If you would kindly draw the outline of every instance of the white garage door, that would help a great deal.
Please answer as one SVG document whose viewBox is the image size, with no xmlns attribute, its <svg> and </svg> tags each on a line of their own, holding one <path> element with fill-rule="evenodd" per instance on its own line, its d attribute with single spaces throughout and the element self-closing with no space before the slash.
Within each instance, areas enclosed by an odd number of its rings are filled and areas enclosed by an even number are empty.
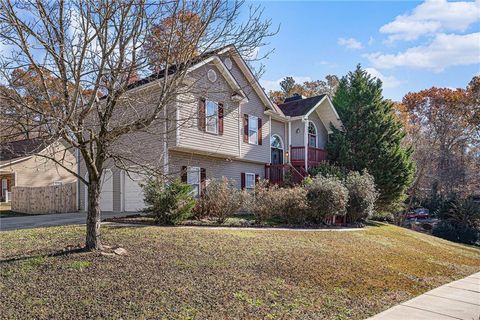
<svg viewBox="0 0 480 320">
<path fill-rule="evenodd" d="M 137 173 L 130 173 L 128 174 L 124 172 L 124 211 L 130 212 L 134 212 L 141 211 L 145 207 L 143 190 L 140 184 L 144 182 L 144 177 Z"/>
<path fill-rule="evenodd" d="M 113 211 L 113 175 L 111 169 L 106 169 L 103 174 L 101 189 L 100 200 L 100 211 Z M 86 186 L 85 191 L 85 207 L 88 211 L 88 190 Z"/>
</svg>

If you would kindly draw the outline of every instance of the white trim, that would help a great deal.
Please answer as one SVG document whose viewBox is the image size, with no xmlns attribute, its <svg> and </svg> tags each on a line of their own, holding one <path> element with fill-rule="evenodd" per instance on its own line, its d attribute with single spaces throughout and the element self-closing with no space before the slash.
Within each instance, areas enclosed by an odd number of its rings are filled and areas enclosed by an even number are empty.
<svg viewBox="0 0 480 320">
<path fill-rule="evenodd" d="M 273 134 L 270 139 L 270 147 L 272 147 L 271 144 L 271 140 L 274 136 L 278 137 L 281 143 L 282 147 L 278 149 L 284 150 L 283 151 L 285 150 L 285 146 L 283 140 L 280 135 L 276 134 Z"/>
<path fill-rule="evenodd" d="M 219 133 L 219 103 L 215 101 L 211 100 L 205 99 L 205 132 L 208 133 L 218 135 Z M 208 128 L 208 117 L 209 119 L 208 112 L 208 102 L 213 103 L 216 107 L 216 122 L 215 131 L 209 131 Z"/>
<path fill-rule="evenodd" d="M 269 142 L 271 145 L 272 133 L 272 120 L 270 115 L 269 117 Z M 270 162 L 268 163 L 272 163 L 271 150 L 270 151 Z"/>
<path fill-rule="evenodd" d="M 254 173 L 249 173 L 245 172 L 245 189 L 246 191 L 251 190 L 255 190 L 256 186 L 256 174 Z M 249 189 L 247 186 L 247 177 L 250 176 L 248 175 L 253 176 L 253 189 Z"/>
<path fill-rule="evenodd" d="M 244 92 L 241 88 L 241 87 L 231 73 L 226 67 L 219 57 L 215 55 L 208 58 L 190 67 L 186 72 L 187 73 L 191 72 L 199 68 L 200 67 L 212 62 L 216 65 L 219 71 L 222 75 L 227 81 L 231 87 L 233 89 L 239 93 L 241 94 L 244 99 L 246 98 L 246 94 Z"/>
<path fill-rule="evenodd" d="M 247 123 L 248 131 L 248 144 L 253 145 L 258 145 L 259 136 L 259 132 L 258 121 L 259 117 L 252 115 L 248 114 L 248 119 Z M 251 118 L 255 118 L 256 120 L 257 128 L 256 132 L 257 136 L 257 139 L 255 139 L 255 143 L 252 143 L 250 140 L 250 122 Z"/>
<path fill-rule="evenodd" d="M 313 114 L 313 111 L 316 111 L 319 106 L 326 100 L 328 101 L 328 104 L 333 111 L 335 115 L 337 121 L 339 122 L 340 126 L 338 129 L 342 129 L 341 128 L 342 123 L 338 114 L 331 100 L 328 96 L 329 95 L 325 95 L 309 112 L 305 115 L 305 117 L 309 117 L 312 112 Z M 325 124 L 323 121 L 321 116 L 319 115 L 318 115 L 322 123 L 325 127 L 327 131 L 327 132 L 331 133 L 330 129 Z M 292 120 L 295 118 L 291 118 Z"/>
<path fill-rule="evenodd" d="M 31 156 L 29 156 L 13 160 L 9 162 L 2 164 L 0 164 L 0 168 L 6 167 L 16 163 L 24 161 L 29 159 L 33 157 L 33 155 Z M 44 150 L 43 148 L 42 152 Z"/>
<path fill-rule="evenodd" d="M 291 135 L 292 137 L 291 132 L 291 123 L 289 120 L 288 125 L 288 150 L 289 152 L 288 163 L 291 163 Z"/>
<path fill-rule="evenodd" d="M 266 107 L 267 107 L 275 111 L 281 115 L 284 113 L 272 102 L 259 83 L 257 78 L 255 77 L 253 73 L 239 53 L 235 47 L 235 46 L 231 45 L 218 52 L 218 54 L 223 54 L 233 49 L 236 52 L 232 56 L 237 63 L 237 64 L 243 72 L 250 84 L 254 89 L 257 94 L 264 103 Z"/>
<path fill-rule="evenodd" d="M 313 120 L 308 120 L 308 126 L 309 126 L 310 123 L 312 123 L 315 129 L 316 134 L 315 135 L 315 147 L 313 148 L 318 148 L 319 144 L 318 142 L 319 142 L 318 140 L 319 136 L 318 129 L 316 125 Z M 308 139 L 307 143 L 309 143 L 310 139 L 309 141 L 309 135 L 310 135 L 308 131 L 308 127 L 307 126 L 307 135 Z"/>
<path fill-rule="evenodd" d="M 187 170 L 186 175 L 187 175 L 187 179 L 186 183 L 189 185 L 193 186 L 195 184 L 190 184 L 188 181 L 188 175 L 193 173 L 193 171 L 198 171 L 198 197 L 202 196 L 201 195 L 201 187 L 202 183 L 201 178 L 201 168 L 197 166 L 187 166 Z M 196 183 L 195 185 L 197 185 Z"/>
<path fill-rule="evenodd" d="M 306 118 L 305 117 L 303 121 L 304 123 L 304 162 L 305 170 L 308 171 L 308 126 L 309 120 Z"/>
</svg>

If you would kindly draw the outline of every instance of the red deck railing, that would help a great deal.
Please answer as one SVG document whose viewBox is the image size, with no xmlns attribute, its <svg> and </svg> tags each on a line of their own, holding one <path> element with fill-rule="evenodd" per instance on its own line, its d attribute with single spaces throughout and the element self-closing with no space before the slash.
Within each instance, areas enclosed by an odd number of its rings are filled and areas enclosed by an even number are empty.
<svg viewBox="0 0 480 320">
<path fill-rule="evenodd" d="M 307 158 L 309 166 L 318 164 L 323 161 L 327 160 L 327 154 L 326 150 L 318 148 L 307 147 Z M 296 164 L 303 165 L 305 161 L 305 146 L 291 146 L 291 162 Z"/>
<path fill-rule="evenodd" d="M 269 164 L 265 164 L 265 178 L 271 182 L 269 183 L 278 184 L 283 184 L 287 175 L 289 175 L 292 183 L 298 183 L 302 181 L 305 176 L 300 173 L 299 171 L 289 164 L 277 164 L 273 165 Z"/>
</svg>

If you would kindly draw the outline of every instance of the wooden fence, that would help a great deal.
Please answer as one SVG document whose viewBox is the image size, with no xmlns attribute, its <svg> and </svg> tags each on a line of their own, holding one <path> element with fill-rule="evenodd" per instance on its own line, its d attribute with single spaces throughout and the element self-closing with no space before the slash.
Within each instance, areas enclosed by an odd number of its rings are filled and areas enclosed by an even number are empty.
<svg viewBox="0 0 480 320">
<path fill-rule="evenodd" d="M 11 197 L 12 195 L 11 204 L 12 211 L 33 214 L 61 213 L 74 212 L 77 210 L 76 205 L 76 183 L 69 183 L 69 184 L 53 186 L 37 187 L 13 187 Z"/>
</svg>

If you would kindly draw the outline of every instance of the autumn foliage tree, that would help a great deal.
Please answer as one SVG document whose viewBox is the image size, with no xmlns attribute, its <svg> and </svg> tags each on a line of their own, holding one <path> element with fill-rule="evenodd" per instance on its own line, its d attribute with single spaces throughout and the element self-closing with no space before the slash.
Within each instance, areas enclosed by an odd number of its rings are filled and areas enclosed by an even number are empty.
<svg viewBox="0 0 480 320">
<path fill-rule="evenodd" d="M 466 89 L 434 88 L 408 93 L 397 107 L 398 113 L 403 114 L 406 124 L 407 138 L 415 142 L 415 151 L 413 156 L 417 164 L 417 171 L 414 183 L 410 191 L 411 199 L 418 198 L 422 199 L 439 196 L 449 197 L 453 195 L 466 196 L 478 191 L 480 187 L 478 173 L 480 169 L 480 153 L 479 118 L 480 106 L 479 99 L 480 77 L 474 77 Z"/>
<path fill-rule="evenodd" d="M 52 141 L 62 140 L 68 149 L 78 150 L 87 173 L 86 177 L 74 172 L 88 190 L 88 208 L 86 228 L 86 249 L 91 250 L 102 249 L 100 229 L 100 193 L 105 170 L 112 166 L 128 171 L 132 164 L 127 162 L 123 156 L 131 150 L 118 147 L 122 139 L 143 132 L 167 119 L 166 106 L 174 102 L 178 95 L 189 89 L 185 80 L 190 68 L 195 62 L 191 59 L 194 54 L 202 55 L 228 45 L 236 46 L 235 55 L 252 52 L 265 44 L 265 39 L 272 35 L 270 21 L 263 19 L 261 7 L 253 6 L 246 10 L 243 2 L 189 0 L 171 1 L 113 0 L 31 1 L 15 0 L 0 0 L 0 42 L 11 48 L 10 53 L 0 55 L 0 75 L 4 85 L 0 93 L 1 102 L 17 110 L 16 114 L 27 132 L 44 131 Z M 156 80 L 154 93 L 146 90 L 139 94 L 131 94 L 132 83 L 144 75 Z M 142 163 L 143 168 L 160 174 L 157 158 L 148 163 Z M 50 155 L 49 159 L 66 168 L 65 164 Z M 165 138 L 169 132 L 161 132 L 155 139 Z"/>
<path fill-rule="evenodd" d="M 288 76 L 283 79 L 280 83 L 280 90 L 271 90 L 269 93 L 270 98 L 276 103 L 279 104 L 283 103 L 286 98 L 295 94 L 301 95 L 305 97 L 310 97 L 319 95 L 323 94 L 327 94 L 332 98 L 338 86 L 339 80 L 337 76 L 333 75 L 327 75 L 324 80 L 306 81 L 302 83 L 297 83 L 293 77 Z"/>
<path fill-rule="evenodd" d="M 198 55 L 199 51 L 196 45 L 201 40 L 196 38 L 205 35 L 204 30 L 200 30 L 205 27 L 198 13 L 186 10 L 183 10 L 165 18 L 159 23 L 152 27 L 146 39 L 144 47 L 144 53 L 149 62 L 150 68 L 154 71 L 158 71 L 164 68 L 168 59 L 186 61 Z M 175 45 L 168 45 L 173 42 Z"/>
</svg>

